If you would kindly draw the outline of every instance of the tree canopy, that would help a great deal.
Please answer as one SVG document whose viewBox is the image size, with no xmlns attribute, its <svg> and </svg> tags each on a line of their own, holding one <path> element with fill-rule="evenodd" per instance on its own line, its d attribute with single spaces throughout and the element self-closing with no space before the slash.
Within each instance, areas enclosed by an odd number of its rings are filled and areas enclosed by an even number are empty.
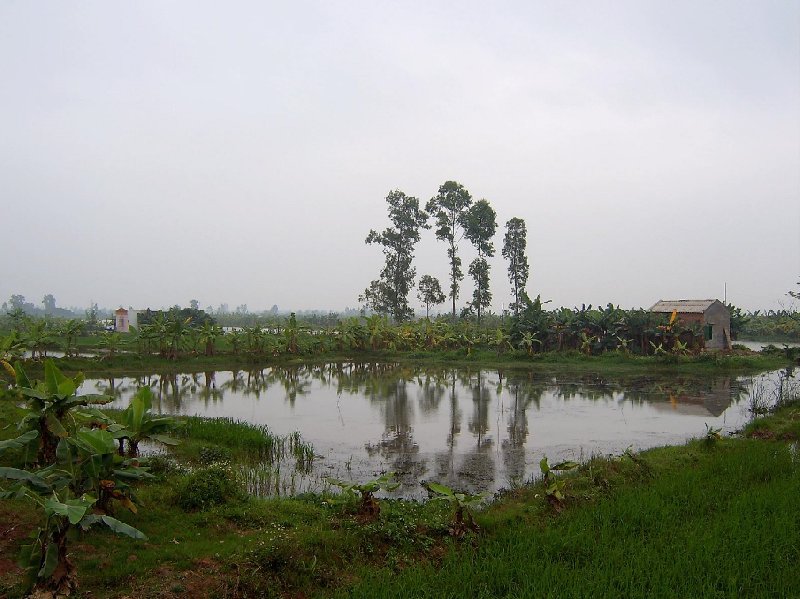
<svg viewBox="0 0 800 599">
<path fill-rule="evenodd" d="M 392 226 L 380 232 L 371 229 L 364 242 L 381 246 L 386 261 L 378 279 L 373 280 L 360 298 L 367 306 L 376 312 L 390 315 L 398 322 L 411 318 L 414 313 L 408 302 L 408 295 L 414 284 L 416 270 L 412 265 L 414 248 L 420 237 L 420 230 L 428 227 L 428 214 L 419 208 L 419 200 L 395 189 L 386 196 L 389 216 Z"/>
<path fill-rule="evenodd" d="M 431 305 L 437 305 L 445 301 L 446 297 L 442 291 L 440 283 L 438 279 L 430 275 L 423 275 L 420 280 L 418 287 L 418 297 L 421 302 L 425 304 L 426 308 L 426 318 L 429 318 L 429 313 Z"/>
<path fill-rule="evenodd" d="M 479 324 L 481 319 L 481 313 L 490 306 L 492 296 L 489 285 L 490 279 L 489 275 L 490 267 L 486 258 L 493 256 L 495 252 L 492 240 L 497 229 L 496 214 L 486 199 L 482 199 L 471 206 L 464 214 L 462 221 L 467 239 L 473 244 L 477 251 L 478 255 L 470 264 L 469 273 L 475 284 L 472 301 L 468 307 L 476 314 Z"/>
<path fill-rule="evenodd" d="M 525 307 L 527 296 L 525 290 L 529 273 L 529 267 L 526 255 L 526 225 L 523 219 L 514 217 L 506 223 L 506 231 L 502 253 L 503 257 L 509 261 L 508 274 L 514 297 L 512 309 L 517 316 L 520 310 Z"/>
<path fill-rule="evenodd" d="M 450 261 L 450 287 L 449 296 L 452 300 L 452 317 L 456 319 L 456 300 L 459 295 L 460 282 L 464 277 L 461 267 L 461 260 L 458 254 L 458 244 L 464 236 L 464 224 L 465 212 L 472 204 L 472 198 L 468 191 L 461 184 L 454 181 L 447 181 L 439 187 L 437 195 L 430 199 L 426 205 L 426 209 L 434 218 L 436 222 L 436 238 L 448 244 L 447 254 Z"/>
</svg>

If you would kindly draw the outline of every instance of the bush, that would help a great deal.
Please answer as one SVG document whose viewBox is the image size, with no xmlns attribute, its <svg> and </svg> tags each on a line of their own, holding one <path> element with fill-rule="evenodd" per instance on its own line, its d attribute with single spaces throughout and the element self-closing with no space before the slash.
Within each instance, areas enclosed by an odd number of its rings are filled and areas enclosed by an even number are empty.
<svg viewBox="0 0 800 599">
<path fill-rule="evenodd" d="M 198 458 L 201 463 L 208 465 L 221 462 L 229 462 L 232 458 L 232 453 L 229 449 L 217 446 L 204 446 L 199 449 Z"/>
<path fill-rule="evenodd" d="M 146 464 L 150 469 L 150 473 L 162 479 L 167 476 L 185 472 L 185 470 L 170 456 L 166 454 L 156 454 L 147 457 Z"/>
<path fill-rule="evenodd" d="M 202 510 L 209 507 L 243 499 L 245 495 L 240 482 L 229 466 L 216 464 L 200 469 L 185 477 L 178 486 L 176 496 L 176 502 L 183 510 Z"/>
</svg>

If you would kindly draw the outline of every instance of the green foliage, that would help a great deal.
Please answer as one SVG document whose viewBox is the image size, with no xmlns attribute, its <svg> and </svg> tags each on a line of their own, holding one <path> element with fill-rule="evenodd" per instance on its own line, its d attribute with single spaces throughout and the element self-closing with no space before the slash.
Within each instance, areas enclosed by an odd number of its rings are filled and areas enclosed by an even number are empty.
<svg viewBox="0 0 800 599">
<path fill-rule="evenodd" d="M 491 304 L 492 295 L 489 285 L 489 272 L 490 268 L 486 258 L 494 256 L 494 248 L 492 240 L 496 230 L 496 214 L 487 201 L 482 199 L 472 205 L 464 214 L 463 223 L 465 236 L 477 250 L 477 257 L 470 263 L 469 272 L 475 283 L 473 298 L 469 305 L 469 309 L 475 313 L 479 324 L 481 320 L 481 315 Z"/>
<path fill-rule="evenodd" d="M 28 571 L 29 586 L 35 586 L 40 590 L 68 596 L 76 587 L 76 570 L 68 556 L 67 535 L 71 528 L 78 526 L 85 530 L 96 524 L 102 524 L 116 532 L 136 538 L 145 538 L 141 532 L 110 516 L 112 500 L 135 512 L 136 508 L 130 482 L 151 477 L 139 464 L 123 460 L 115 451 L 116 446 L 113 435 L 106 430 L 81 428 L 75 414 L 77 408 L 93 400 L 106 401 L 105 396 L 77 396 L 76 391 L 83 379 L 82 375 L 72 378 L 65 377 L 49 359 L 45 364 L 45 381 L 32 383 L 18 364 L 15 378 L 21 392 L 28 400 L 29 410 L 20 423 L 20 427 L 32 429 L 18 437 L 0 444 L 0 453 L 8 449 L 21 449 L 39 440 L 36 469 L 29 470 L 11 467 L 0 468 L 0 480 L 5 481 L 0 490 L 0 498 L 27 499 L 43 510 L 44 522 L 32 544 L 23 547 L 20 564 Z"/>
<path fill-rule="evenodd" d="M 426 306 L 426 318 L 429 318 L 430 307 L 440 304 L 445 301 L 446 297 L 442 291 L 440 283 L 438 279 L 430 275 L 423 275 L 420 279 L 418 286 L 418 299 Z"/>
<path fill-rule="evenodd" d="M 100 335 L 99 346 L 104 349 L 107 358 L 112 359 L 118 353 L 122 346 L 122 336 L 120 333 L 111 331 L 105 331 Z"/>
<path fill-rule="evenodd" d="M 38 464 L 49 464 L 55 461 L 55 453 L 59 440 L 69 436 L 67 418 L 73 409 L 92 404 L 102 404 L 110 402 L 113 398 L 103 395 L 93 394 L 75 395 L 84 379 L 82 372 L 72 378 L 65 377 L 51 360 L 46 360 L 44 367 L 45 380 L 31 383 L 19 362 L 15 367 L 15 381 L 20 392 L 27 400 L 27 412 L 19 426 L 38 431 L 40 440 L 37 458 Z"/>
<path fill-rule="evenodd" d="M 704 441 L 707 446 L 713 446 L 722 439 L 722 428 L 714 428 L 705 423 L 706 431 L 704 438 Z"/>
<path fill-rule="evenodd" d="M 211 418 L 189 417 L 182 420 L 183 424 L 174 433 L 187 441 L 203 443 L 207 447 L 209 443 L 222 448 L 222 451 L 231 452 L 237 458 L 260 461 L 270 464 L 289 456 L 309 464 L 313 462 L 314 452 L 313 446 L 303 441 L 297 433 L 279 437 L 272 433 L 268 427 L 228 418 Z"/>
<path fill-rule="evenodd" d="M 72 353 L 75 339 L 85 331 L 85 324 L 82 320 L 76 319 L 70 319 L 64 322 L 63 322 L 60 328 L 60 333 L 64 339 L 64 352 L 66 357 L 69 357 Z"/>
<path fill-rule="evenodd" d="M 742 309 L 730 303 L 724 303 L 725 307 L 729 310 L 730 316 L 730 332 L 732 340 L 737 340 L 746 326 L 750 319 Z"/>
<path fill-rule="evenodd" d="M 447 181 L 440 186 L 437 195 L 430 199 L 426 205 L 426 210 L 436 221 L 436 238 L 449 246 L 447 252 L 450 263 L 450 289 L 449 296 L 452 300 L 452 319 L 456 320 L 456 301 L 459 295 L 460 282 L 463 278 L 463 273 L 461 269 L 461 259 L 458 255 L 458 244 L 464 235 L 466 212 L 472 204 L 472 198 L 468 191 L 460 184 L 454 181 Z"/>
<path fill-rule="evenodd" d="M 369 308 L 381 314 L 389 314 L 398 322 L 410 319 L 414 313 L 408 302 L 408 295 L 414 284 L 416 269 L 412 266 L 414 247 L 420 238 L 420 229 L 428 228 L 428 214 L 419 208 L 419 199 L 408 196 L 397 189 L 387 195 L 386 200 L 389 207 L 389 217 L 393 225 L 380 233 L 371 229 L 366 239 L 366 244 L 377 244 L 382 247 L 385 263 L 378 280 L 372 281 L 360 299 Z"/>
<path fill-rule="evenodd" d="M 128 441 L 128 457 L 135 457 L 139 455 L 138 446 L 141 441 L 153 441 L 169 445 L 176 445 L 179 441 L 165 434 L 172 431 L 179 425 L 174 418 L 166 416 L 156 416 L 152 414 L 152 405 L 153 393 L 149 387 L 140 387 L 131 399 L 128 407 L 119 414 L 119 425 L 113 425 L 109 428 L 114 434 L 115 438 Z"/>
<path fill-rule="evenodd" d="M 517 317 L 520 310 L 524 308 L 527 297 L 525 290 L 529 274 L 529 267 L 526 252 L 526 228 L 525 221 L 520 218 L 512 218 L 506 224 L 506 230 L 502 252 L 503 257 L 509 261 L 508 275 L 514 297 L 514 301 L 510 307 Z"/>
<path fill-rule="evenodd" d="M 532 353 L 534 347 L 541 348 L 548 336 L 550 325 L 550 319 L 548 313 L 543 309 L 541 299 L 538 295 L 534 301 L 525 300 L 525 307 L 517 318 L 513 318 L 509 333 L 512 345 L 520 347 L 523 342 L 527 346 L 528 354 Z"/>
<path fill-rule="evenodd" d="M 566 461 L 550 466 L 545 455 L 540 462 L 540 469 L 543 475 L 546 496 L 549 502 L 554 508 L 560 509 L 563 505 L 565 499 L 566 479 L 553 476 L 555 472 L 573 470 L 579 467 L 579 463 L 572 461 Z"/>
<path fill-rule="evenodd" d="M 208 465 L 216 463 L 232 461 L 233 453 L 229 448 L 214 446 L 202 446 L 198 453 L 198 458 L 200 463 Z"/>
<path fill-rule="evenodd" d="M 241 483 L 229 465 L 213 464 L 199 469 L 184 477 L 177 486 L 175 497 L 176 504 L 186 511 L 203 510 L 215 505 L 220 505 L 242 500 L 245 496 Z"/>
<path fill-rule="evenodd" d="M 362 483 L 350 481 L 344 481 L 332 478 L 325 478 L 327 483 L 342 488 L 341 499 L 345 502 L 349 502 L 354 501 L 360 494 L 360 501 L 358 510 L 358 514 L 363 517 L 370 519 L 376 519 L 380 513 L 380 506 L 373 494 L 381 490 L 388 491 L 392 491 L 398 488 L 400 483 L 394 481 L 395 472 L 388 472 L 379 477 Z"/>
<path fill-rule="evenodd" d="M 538 597 L 555 596 L 565 598 L 606 597 L 648 598 L 653 597 L 800 597 L 795 548 L 800 528 L 796 512 L 800 490 L 800 466 L 787 446 L 745 440 L 724 452 L 699 452 L 688 446 L 649 451 L 645 458 L 657 465 L 655 478 L 621 477 L 617 474 L 626 465 L 607 462 L 598 478 L 618 481 L 612 494 L 556 518 L 537 511 L 530 494 L 510 495 L 481 519 L 490 520 L 478 549 L 464 548 L 452 552 L 433 567 L 425 563 L 396 572 L 365 565 L 357 584 L 335 596 L 355 598 L 418 597 Z"/>
<path fill-rule="evenodd" d="M 13 331 L 8 335 L 4 336 L 0 336 L 0 371 L 0 381 L 8 382 L 12 382 L 16 379 L 16 374 L 12 365 L 12 361 L 18 359 L 22 354 L 24 350 L 22 342 L 17 332 Z"/>
<path fill-rule="evenodd" d="M 434 495 L 433 500 L 447 502 L 453 507 L 453 515 L 450 530 L 451 535 L 459 538 L 469 531 L 477 531 L 479 527 L 475 521 L 473 511 L 479 508 L 488 497 L 489 493 L 469 494 L 458 492 L 447 486 L 433 482 L 423 484 L 427 490 Z"/>
<path fill-rule="evenodd" d="M 800 312 L 788 309 L 776 310 L 771 310 L 764 312 L 757 311 L 748 313 L 745 321 L 741 325 L 738 337 L 744 339 L 786 341 L 800 341 Z"/>
<path fill-rule="evenodd" d="M 42 359 L 47 357 L 47 349 L 54 344 L 55 338 L 55 332 L 51 320 L 42 318 L 43 319 L 28 319 L 24 333 L 21 334 L 22 341 L 26 347 L 30 349 L 31 353 L 33 359 Z"/>
</svg>

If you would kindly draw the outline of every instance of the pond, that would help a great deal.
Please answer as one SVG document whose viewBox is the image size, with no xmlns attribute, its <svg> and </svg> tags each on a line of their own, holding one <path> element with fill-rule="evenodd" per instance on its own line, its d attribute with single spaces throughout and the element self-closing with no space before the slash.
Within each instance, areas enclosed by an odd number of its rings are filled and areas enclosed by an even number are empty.
<svg viewBox="0 0 800 599">
<path fill-rule="evenodd" d="M 705 434 L 707 426 L 729 432 L 739 429 L 750 419 L 750 400 L 754 393 L 771 394 L 778 372 L 751 377 L 734 376 L 551 374 L 521 370 L 440 367 L 434 368 L 384 363 L 334 363 L 322 365 L 278 366 L 246 371 L 229 371 L 86 380 L 82 392 L 107 392 L 117 397 L 111 407 L 124 408 L 138 386 L 147 385 L 155 390 L 155 413 L 231 418 L 268 426 L 275 434 L 284 435 L 297 431 L 314 447 L 315 458 L 311 474 L 305 472 L 302 485 L 293 481 L 290 491 L 319 490 L 326 476 L 367 481 L 385 471 L 395 472 L 402 485 L 396 495 L 417 498 L 426 495 L 419 481 L 430 480 L 468 491 L 495 491 L 538 476 L 538 461 L 546 454 L 552 463 L 563 459 L 582 460 L 595 455 L 620 454 L 632 445 L 635 450 L 681 442 Z"/>
</svg>

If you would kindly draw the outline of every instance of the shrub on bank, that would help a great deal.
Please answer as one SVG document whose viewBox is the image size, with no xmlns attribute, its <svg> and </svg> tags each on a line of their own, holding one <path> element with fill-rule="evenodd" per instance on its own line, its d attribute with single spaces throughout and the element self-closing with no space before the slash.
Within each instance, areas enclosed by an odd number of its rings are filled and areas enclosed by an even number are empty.
<svg viewBox="0 0 800 599">
<path fill-rule="evenodd" d="M 177 504 L 186 511 L 203 510 L 212 506 L 241 500 L 246 496 L 241 483 L 229 465 L 213 464 L 209 466 L 199 469 L 186 476 L 177 486 L 175 500 Z"/>
</svg>

